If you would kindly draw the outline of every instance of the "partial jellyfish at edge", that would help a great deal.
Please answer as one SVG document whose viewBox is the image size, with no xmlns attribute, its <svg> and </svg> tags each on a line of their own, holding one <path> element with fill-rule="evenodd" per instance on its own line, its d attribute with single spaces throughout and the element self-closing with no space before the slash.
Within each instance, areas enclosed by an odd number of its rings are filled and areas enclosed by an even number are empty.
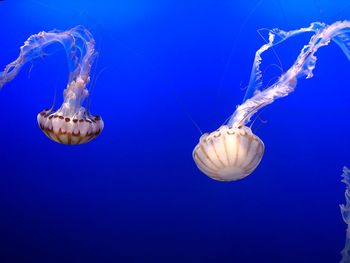
<svg viewBox="0 0 350 263">
<path fill-rule="evenodd" d="M 340 205 L 341 214 L 344 221 L 347 225 L 346 235 L 345 246 L 343 250 L 341 252 L 342 258 L 340 262 L 341 263 L 349 263 L 350 261 L 350 169 L 347 167 L 343 167 L 343 171 L 342 178 L 343 176 L 342 182 L 346 185 L 345 196 L 346 203 Z"/>
<path fill-rule="evenodd" d="M 61 44 L 66 52 L 70 72 L 67 86 L 63 93 L 64 100 L 60 108 L 55 112 L 53 108 L 44 110 L 38 114 L 37 119 L 40 128 L 49 138 L 56 142 L 64 144 L 82 144 L 90 141 L 98 136 L 103 129 L 104 123 L 100 116 L 92 116 L 87 109 L 82 106 L 89 93 L 86 87 L 90 81 L 90 73 L 92 64 L 97 54 L 95 50 L 95 42 L 93 36 L 87 29 L 82 26 L 78 26 L 66 31 L 53 31 L 47 32 L 43 31 L 37 34 L 31 35 L 20 49 L 20 53 L 18 58 L 6 66 L 3 72 L 0 72 L 0 88 L 13 79 L 24 65 L 29 62 L 45 55 L 45 48 L 57 42 Z"/>
<path fill-rule="evenodd" d="M 298 79 L 302 77 L 311 78 L 313 75 L 312 71 L 315 67 L 317 59 L 315 53 L 319 48 L 327 45 L 332 40 L 341 48 L 350 61 L 350 21 L 338 21 L 330 25 L 318 22 L 314 22 L 308 27 L 290 31 L 287 32 L 279 29 L 274 29 L 269 32 L 269 41 L 260 48 L 256 53 L 247 90 L 244 99 L 243 104 L 238 105 L 227 124 L 222 126 L 214 132 L 203 134 L 200 139 L 193 152 L 193 158 L 198 168 L 205 174 L 213 179 L 221 181 L 234 181 L 244 178 L 252 173 L 261 161 L 264 151 L 264 143 L 245 125 L 250 122 L 252 116 L 264 107 L 273 102 L 277 99 L 286 96 L 294 90 Z M 260 65 L 262 60 L 261 54 L 276 45 L 281 43 L 291 37 L 306 32 L 314 32 L 308 44 L 303 47 L 295 62 L 286 72 L 281 75 L 275 83 L 265 89 L 262 89 L 262 73 L 260 69 Z"/>
</svg>

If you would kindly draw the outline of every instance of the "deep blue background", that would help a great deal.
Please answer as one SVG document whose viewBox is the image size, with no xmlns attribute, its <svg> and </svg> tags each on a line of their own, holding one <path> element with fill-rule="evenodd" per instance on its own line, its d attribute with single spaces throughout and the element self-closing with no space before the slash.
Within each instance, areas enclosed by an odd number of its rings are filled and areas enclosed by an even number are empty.
<svg viewBox="0 0 350 263">
<path fill-rule="evenodd" d="M 345 238 L 345 227 L 337 205 L 344 202 L 344 185 L 340 182 L 342 165 L 350 164 L 350 98 L 349 83 L 350 63 L 334 43 L 316 53 L 319 59 L 312 79 L 300 81 L 294 93 L 268 107 L 260 116 L 268 124 L 255 123 L 253 130 L 265 142 L 266 152 L 260 165 L 252 175 L 238 182 L 222 183 L 209 179 L 198 170 L 192 160 L 191 153 L 200 136 L 190 117 L 205 131 L 211 131 L 219 127 L 242 100 L 255 51 L 264 43 L 256 29 L 278 27 L 288 30 L 305 26 L 314 21 L 332 22 L 350 18 L 350 0 L 334 0 L 184 1 L 147 0 L 85 1 L 6 0 L 0 3 L 1 38 L 0 63 L 2 68 L 17 57 L 18 49 L 31 34 L 44 30 L 67 29 L 81 23 L 89 28 L 95 36 L 100 55 L 94 75 L 105 69 L 97 81 L 92 96 L 92 113 L 101 115 L 105 122 L 105 129 L 100 137 L 88 144 L 75 147 L 60 145 L 49 140 L 39 129 L 36 120 L 37 113 L 51 105 L 56 86 L 60 95 L 66 84 L 68 69 L 63 51 L 35 62 L 29 76 L 30 64 L 0 92 L 0 263 L 83 262 L 200 262 L 223 263 L 228 262 L 331 263 L 339 261 Z M 275 49 L 285 69 L 292 64 L 298 53 L 310 36 L 306 35 L 289 40 Z M 264 57 L 265 82 L 280 73 L 277 69 L 269 66 L 278 62 L 271 52 Z"/>
</svg>

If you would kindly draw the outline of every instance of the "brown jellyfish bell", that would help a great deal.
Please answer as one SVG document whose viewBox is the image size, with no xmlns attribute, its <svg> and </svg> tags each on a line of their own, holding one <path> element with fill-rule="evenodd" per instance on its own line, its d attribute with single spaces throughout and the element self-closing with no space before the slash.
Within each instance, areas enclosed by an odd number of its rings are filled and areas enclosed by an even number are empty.
<svg viewBox="0 0 350 263">
<path fill-rule="evenodd" d="M 80 94 L 81 97 L 85 97 L 88 95 L 88 91 L 84 89 L 85 83 L 82 79 L 79 79 L 70 83 L 64 93 L 65 100 L 60 109 L 56 111 L 52 111 L 52 109 L 44 110 L 38 114 L 37 118 L 40 129 L 51 139 L 59 143 L 73 145 L 86 143 L 97 137 L 103 129 L 104 123 L 101 117 L 97 115 L 95 116 L 90 115 L 84 107 L 79 106 L 79 109 L 74 109 L 74 98 L 76 94 Z"/>
<path fill-rule="evenodd" d="M 51 113 L 51 110 L 44 110 L 37 115 L 38 123 L 41 130 L 51 139 L 59 143 L 65 144 L 69 144 L 73 145 L 86 143 L 97 137 L 101 132 L 103 128 L 104 124 L 100 116 L 90 116 L 78 119 L 79 118 L 73 118 L 65 117 L 56 112 Z"/>
</svg>

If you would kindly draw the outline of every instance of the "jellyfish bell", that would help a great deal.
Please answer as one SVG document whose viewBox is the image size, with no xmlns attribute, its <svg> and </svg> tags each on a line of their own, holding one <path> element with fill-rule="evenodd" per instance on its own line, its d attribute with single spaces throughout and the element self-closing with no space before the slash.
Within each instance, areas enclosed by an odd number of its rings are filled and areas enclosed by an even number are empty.
<svg viewBox="0 0 350 263">
<path fill-rule="evenodd" d="M 51 139 L 56 142 L 64 144 L 76 145 L 86 143 L 97 137 L 102 131 L 104 126 L 104 123 L 100 116 L 96 115 L 96 116 L 89 115 L 85 113 L 75 115 L 72 117 L 63 116 L 60 111 L 53 112 L 50 110 L 44 110 L 38 114 L 37 118 L 40 129 Z"/>
<path fill-rule="evenodd" d="M 252 133 L 251 129 L 247 126 L 233 127 L 227 125 L 223 125 L 217 130 L 211 133 L 203 134 L 193 152 L 193 158 L 198 168 L 210 178 L 221 181 L 235 181 L 244 178 L 253 172 L 261 161 L 264 151 L 264 145 L 261 139 Z"/>
<path fill-rule="evenodd" d="M 90 78 L 83 79 L 79 76 L 74 82 L 74 80 L 69 83 L 64 91 L 64 101 L 61 107 L 56 112 L 51 109 L 40 112 L 37 117 L 38 123 L 40 128 L 48 137 L 56 142 L 64 144 L 71 144 L 73 145 L 86 143 L 97 137 L 102 132 L 104 125 L 104 123 L 101 117 L 97 115 L 93 117 L 81 104 L 88 95 L 88 90 L 85 88 Z"/>
</svg>

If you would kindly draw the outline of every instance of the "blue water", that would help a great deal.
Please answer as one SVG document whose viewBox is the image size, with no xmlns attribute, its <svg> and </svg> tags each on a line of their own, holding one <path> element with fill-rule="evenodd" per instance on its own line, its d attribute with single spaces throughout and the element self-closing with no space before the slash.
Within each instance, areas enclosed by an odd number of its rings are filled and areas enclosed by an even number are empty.
<svg viewBox="0 0 350 263">
<path fill-rule="evenodd" d="M 246 263 L 250 262 L 307 263 L 331 263 L 340 261 L 340 251 L 345 243 L 345 227 L 337 204 L 344 203 L 344 185 L 339 181 L 343 165 L 350 165 L 349 79 L 350 63 L 334 43 L 320 50 L 313 79 L 299 81 L 295 92 L 267 107 L 253 126 L 253 130 L 265 143 L 266 151 L 261 163 L 255 172 L 243 180 L 230 183 L 217 182 L 203 175 L 193 163 L 191 153 L 200 136 L 194 122 L 206 133 L 218 128 L 233 111 L 243 98 L 255 52 L 263 43 L 256 29 L 277 27 L 287 30 L 307 26 L 314 21 L 332 22 L 350 18 L 350 4 L 349 0 L 209 1 L 164 1 L 156 0 L 84 1 L 6 0 L 0 2 L 1 40 L 0 63 L 2 67 L 17 57 L 19 49 L 28 36 L 43 30 L 66 29 L 81 24 L 90 29 L 95 38 L 100 56 L 93 72 L 95 76 L 102 71 L 93 88 L 91 109 L 93 114 L 102 115 L 106 128 L 98 138 L 87 144 L 73 147 L 58 144 L 48 139 L 40 130 L 36 121 L 36 113 L 51 106 L 56 88 L 58 96 L 57 105 L 61 102 L 61 93 L 67 82 L 68 68 L 63 50 L 25 67 L 19 75 L 0 92 L 0 212 L 0 263 L 109 262 Z M 291 65 L 310 34 L 289 40 L 275 49 L 285 69 Z M 278 62 L 272 51 L 264 57 L 265 82 L 281 73 L 276 67 L 269 66 Z"/>
</svg>

